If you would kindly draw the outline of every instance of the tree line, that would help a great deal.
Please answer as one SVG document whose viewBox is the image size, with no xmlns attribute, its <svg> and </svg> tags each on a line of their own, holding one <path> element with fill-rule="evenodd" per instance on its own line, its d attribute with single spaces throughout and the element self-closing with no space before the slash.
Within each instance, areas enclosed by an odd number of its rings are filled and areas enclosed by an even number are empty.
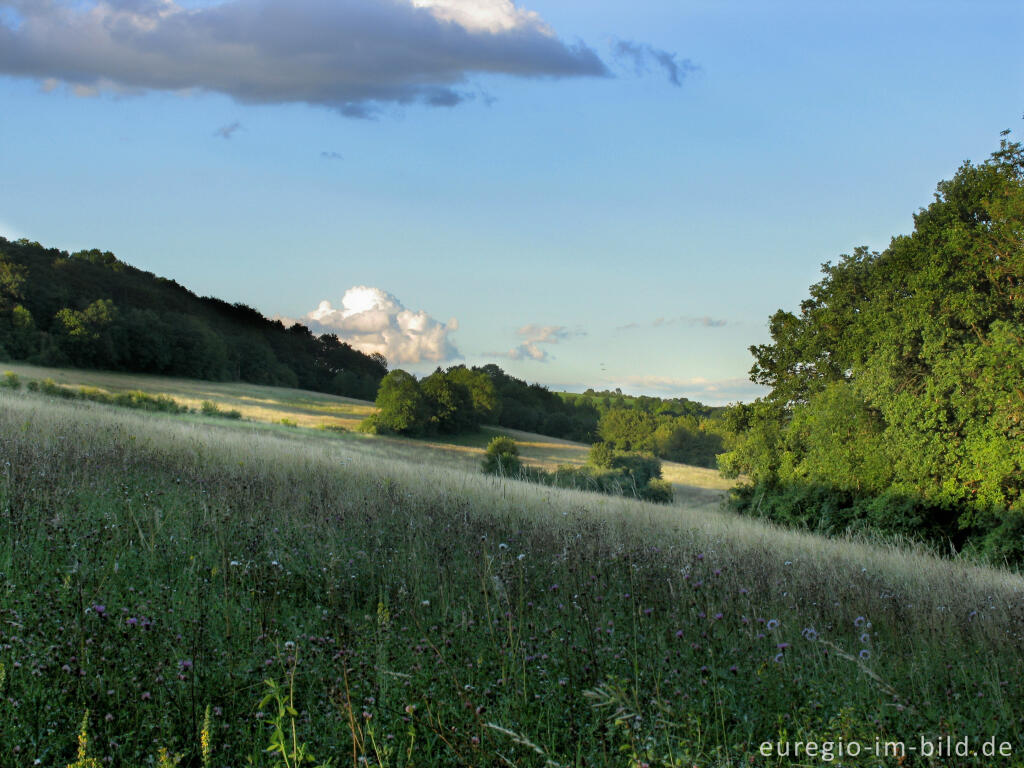
<svg viewBox="0 0 1024 768">
<path fill-rule="evenodd" d="M 303 388 L 371 400 L 388 368 L 382 355 L 365 355 L 332 335 L 316 336 L 302 324 L 286 328 L 280 321 L 270 321 L 251 307 L 193 294 L 177 283 L 127 265 L 109 252 L 91 250 L 69 253 L 26 240 L 10 241 L 0 236 L 0 357 L 49 366 L 69 366 Z"/>
<path fill-rule="evenodd" d="M 478 430 L 481 425 L 494 425 L 583 442 L 605 444 L 611 450 L 627 453 L 646 453 L 660 458 L 707 467 L 716 467 L 716 456 L 730 444 L 723 419 L 724 409 L 711 407 L 682 398 L 664 400 L 652 397 L 628 398 L 619 393 L 554 393 L 539 384 L 529 384 L 506 373 L 494 363 L 478 367 L 457 366 L 437 371 L 421 380 L 401 369 L 392 370 L 382 381 L 376 397 L 377 413 L 363 423 L 367 431 L 410 435 L 453 434 Z"/>
<path fill-rule="evenodd" d="M 752 380 L 770 387 L 768 396 L 730 410 L 725 419 L 737 442 L 720 460 L 726 472 L 751 478 L 733 500 L 738 510 L 828 532 L 874 529 L 979 552 L 996 561 L 1024 562 L 1024 163 L 1022 146 L 1004 136 L 998 151 L 982 164 L 964 163 L 952 179 L 939 183 L 933 202 L 915 215 L 912 234 L 895 237 L 882 253 L 863 248 L 823 266 L 823 276 L 796 313 L 780 310 L 770 320 L 771 343 L 753 347 Z"/>
</svg>

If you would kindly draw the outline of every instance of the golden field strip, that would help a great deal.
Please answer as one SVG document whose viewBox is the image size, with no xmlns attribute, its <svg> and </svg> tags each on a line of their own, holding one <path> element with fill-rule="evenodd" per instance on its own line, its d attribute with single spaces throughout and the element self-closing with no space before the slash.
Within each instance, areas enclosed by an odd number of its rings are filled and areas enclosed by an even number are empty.
<svg viewBox="0 0 1024 768">
<path fill-rule="evenodd" d="M 301 390 L 233 382 L 226 383 L 112 372 L 49 368 L 11 362 L 0 364 L 0 374 L 10 370 L 25 382 L 51 379 L 59 385 L 73 388 L 90 387 L 112 394 L 140 390 L 150 395 L 165 395 L 192 409 L 198 409 L 203 401 L 211 401 L 224 410 L 238 410 L 246 420 L 258 425 L 281 425 L 282 419 L 302 428 L 320 430 L 339 427 L 354 433 L 343 436 L 349 440 L 370 441 L 362 450 L 382 456 L 402 456 L 415 463 L 427 460 L 469 470 L 478 469 L 487 444 L 494 435 L 505 434 L 516 440 L 525 463 L 550 471 L 562 464 L 581 465 L 586 464 L 589 445 L 505 428 L 485 427 L 477 434 L 443 438 L 413 439 L 398 437 L 363 435 L 357 432 L 360 422 L 376 410 L 372 402 Z M 662 476 L 673 485 L 677 504 L 713 507 L 722 501 L 724 492 L 734 484 L 714 470 L 665 461 Z"/>
</svg>

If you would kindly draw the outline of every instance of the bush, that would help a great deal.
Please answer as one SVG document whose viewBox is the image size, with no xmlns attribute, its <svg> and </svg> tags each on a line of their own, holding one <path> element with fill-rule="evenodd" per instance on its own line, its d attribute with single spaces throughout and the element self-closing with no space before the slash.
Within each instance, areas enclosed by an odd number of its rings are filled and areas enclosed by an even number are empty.
<svg viewBox="0 0 1024 768">
<path fill-rule="evenodd" d="M 12 371 L 6 371 L 0 381 L 0 388 L 15 390 L 20 389 L 21 385 L 20 377 Z"/>
<path fill-rule="evenodd" d="M 200 412 L 204 415 L 232 419 L 242 419 L 242 413 L 236 409 L 227 410 L 223 410 L 215 403 L 211 401 L 203 400 L 200 406 Z"/>
<path fill-rule="evenodd" d="M 349 431 L 347 428 L 341 425 L 324 423 L 319 425 L 318 429 L 325 431 L 337 433 L 348 433 Z"/>
<path fill-rule="evenodd" d="M 588 460 L 591 465 L 604 468 L 611 468 L 615 453 L 614 448 L 609 444 L 605 442 L 596 442 L 591 446 L 588 457 Z"/>
<path fill-rule="evenodd" d="M 482 467 L 485 474 L 497 474 L 505 476 L 520 474 L 523 469 L 522 463 L 519 457 L 519 450 L 514 440 L 506 436 L 496 436 L 489 442 L 483 462 Z"/>
<path fill-rule="evenodd" d="M 671 503 L 674 497 L 674 493 L 671 484 L 667 481 L 660 479 L 651 479 L 641 491 L 640 495 L 642 499 L 657 503 Z"/>
</svg>

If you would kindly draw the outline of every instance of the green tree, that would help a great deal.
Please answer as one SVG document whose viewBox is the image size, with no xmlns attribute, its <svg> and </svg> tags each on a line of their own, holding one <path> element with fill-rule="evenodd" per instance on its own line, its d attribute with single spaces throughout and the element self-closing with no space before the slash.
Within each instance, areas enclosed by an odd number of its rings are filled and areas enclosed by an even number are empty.
<svg viewBox="0 0 1024 768">
<path fill-rule="evenodd" d="M 431 411 L 430 423 L 433 428 L 444 434 L 454 434 L 478 429 L 479 423 L 470 392 L 465 386 L 457 382 L 448 374 L 439 369 L 420 383 L 421 390 Z"/>
<path fill-rule="evenodd" d="M 384 377 L 378 390 L 375 403 L 379 410 L 372 418 L 372 424 L 378 431 L 414 435 L 422 435 L 429 427 L 431 415 L 430 405 L 418 382 L 413 375 L 401 369 L 395 369 Z"/>
<path fill-rule="evenodd" d="M 895 238 L 883 253 L 860 249 L 823 268 L 823 276 L 795 314 L 780 310 L 771 318 L 772 343 L 753 347 L 752 379 L 772 388 L 764 399 L 733 409 L 726 421 L 742 433 L 734 449 L 720 458 L 725 471 L 750 475 L 755 491 L 741 495 L 741 505 L 782 509 L 773 499 L 794 499 L 795 487 L 811 488 L 820 507 L 847 508 L 846 520 L 865 520 L 878 527 L 975 542 L 993 552 L 1016 551 L 1001 540 L 1018 529 L 1007 522 L 1024 510 L 1024 392 L 1024 164 L 1024 150 L 1004 138 L 999 151 L 981 165 L 964 164 L 952 179 L 940 183 L 934 202 L 917 213 L 913 233 Z"/>
</svg>

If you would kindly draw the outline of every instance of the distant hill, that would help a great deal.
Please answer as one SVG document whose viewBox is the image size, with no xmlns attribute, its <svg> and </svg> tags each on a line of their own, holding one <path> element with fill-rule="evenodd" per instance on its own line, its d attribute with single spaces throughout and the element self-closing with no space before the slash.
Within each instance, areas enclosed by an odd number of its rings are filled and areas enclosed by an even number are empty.
<svg viewBox="0 0 1024 768">
<path fill-rule="evenodd" d="M 301 324 L 287 328 L 279 321 L 271 321 L 246 304 L 230 304 L 217 298 L 199 297 L 176 282 L 130 266 L 108 252 L 93 250 L 70 253 L 26 240 L 10 241 L 0 236 L 0 357 L 51 366 L 65 366 L 294 387 L 372 400 L 388 367 L 382 355 L 365 355 L 332 335 L 316 336 Z"/>
</svg>

